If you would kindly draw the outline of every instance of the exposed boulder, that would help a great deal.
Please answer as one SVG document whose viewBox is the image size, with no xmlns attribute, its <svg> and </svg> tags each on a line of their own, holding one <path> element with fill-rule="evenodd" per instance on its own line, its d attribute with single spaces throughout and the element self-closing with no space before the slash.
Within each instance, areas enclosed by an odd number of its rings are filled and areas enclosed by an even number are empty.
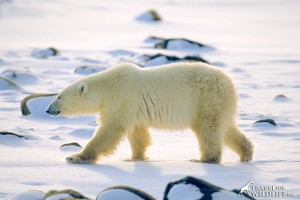
<svg viewBox="0 0 300 200">
<path fill-rule="evenodd" d="M 12 89 L 16 90 L 21 89 L 21 87 L 12 81 L 6 78 L 0 76 L 0 90 L 8 90 Z"/>
<path fill-rule="evenodd" d="M 213 49 L 213 47 L 203 44 L 198 42 L 183 38 L 166 38 L 151 36 L 144 41 L 147 43 L 152 43 L 154 47 L 155 48 L 160 49 L 179 50 L 190 50 L 209 49 Z"/>
<path fill-rule="evenodd" d="M 60 53 L 59 52 L 56 48 L 51 47 L 44 49 L 40 49 L 34 50 L 31 54 L 32 57 L 40 59 L 45 59 L 49 57 L 56 56 Z"/>
<path fill-rule="evenodd" d="M 155 198 L 149 194 L 143 191 L 132 187 L 126 186 L 114 186 L 116 187 L 111 187 L 104 190 L 97 196 L 96 200 L 121 200 L 119 199 L 126 200 L 155 200 Z"/>
<path fill-rule="evenodd" d="M 263 120 L 258 120 L 255 122 L 254 123 L 254 124 L 263 123 L 268 123 L 274 126 L 277 126 L 277 124 L 274 119 L 261 119 Z"/>
<path fill-rule="evenodd" d="M 186 56 L 181 58 L 176 56 L 167 55 L 161 54 L 156 54 L 151 56 L 145 55 L 146 59 L 145 67 L 146 66 L 154 66 L 166 64 L 174 62 L 182 62 L 186 61 L 193 62 L 201 62 L 208 63 L 208 61 L 198 56 Z"/>
<path fill-rule="evenodd" d="M 161 17 L 156 10 L 152 9 L 150 10 L 149 10 L 137 16 L 135 19 L 141 21 L 162 21 L 162 18 Z"/>
<path fill-rule="evenodd" d="M 274 103 L 275 102 L 285 102 L 289 101 L 289 98 L 286 96 L 281 94 L 276 96 L 273 98 Z"/>
<path fill-rule="evenodd" d="M 15 133 L 3 131 L 0 131 L 0 135 L 10 136 L 14 136 L 19 138 L 28 139 L 26 137 Z"/>
<path fill-rule="evenodd" d="M 216 186 L 201 179 L 198 179 L 194 177 L 189 176 L 187 177 L 174 182 L 170 182 L 167 186 L 165 190 L 163 199 L 166 200 L 179 200 L 183 199 L 196 200 L 201 199 L 220 200 L 229 199 L 233 200 L 235 199 L 237 200 L 241 198 L 241 196 L 245 199 L 254 199 L 247 194 L 235 189 L 233 190 L 227 190 L 220 187 Z"/>
<path fill-rule="evenodd" d="M 87 197 L 76 191 L 72 189 L 65 189 L 67 190 L 63 190 L 59 191 L 57 190 L 52 190 L 46 193 L 44 200 L 52 200 L 69 199 L 69 200 L 74 199 L 72 200 L 79 199 L 89 200 L 91 199 Z"/>
</svg>

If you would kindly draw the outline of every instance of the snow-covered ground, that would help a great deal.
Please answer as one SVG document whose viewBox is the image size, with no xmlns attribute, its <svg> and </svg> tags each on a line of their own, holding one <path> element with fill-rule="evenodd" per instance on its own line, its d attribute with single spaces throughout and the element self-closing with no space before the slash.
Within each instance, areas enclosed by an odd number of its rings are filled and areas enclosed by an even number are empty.
<svg viewBox="0 0 300 200">
<path fill-rule="evenodd" d="M 46 192 L 52 189 L 72 188 L 94 199 L 101 190 L 114 185 L 127 185 L 142 189 L 160 200 L 167 183 L 180 179 L 188 175 L 198 177 L 226 189 L 239 189 L 252 180 L 256 186 L 272 185 L 284 187 L 286 192 L 294 194 L 294 198 L 300 198 L 299 188 L 300 182 L 300 18 L 300 2 L 296 0 L 231 0 L 227 1 L 217 0 L 163 0 L 146 1 L 130 0 L 100 1 L 35 0 L 0 0 L 0 76 L 15 82 L 20 88 L 8 84 L 4 79 L 0 79 L 0 131 L 8 131 L 23 135 L 26 139 L 0 135 L 0 199 L 10 199 L 22 192 L 33 189 Z M 240 95 L 239 106 L 239 124 L 255 145 L 255 153 L 253 163 L 240 163 L 236 155 L 228 149 L 224 149 L 222 165 L 189 162 L 190 159 L 198 158 L 199 154 L 196 141 L 191 131 L 171 132 L 159 130 L 152 130 L 153 144 L 148 150 L 149 162 L 127 162 L 122 160 L 130 157 L 130 149 L 127 140 L 122 143 L 115 154 L 102 160 L 96 165 L 74 165 L 65 163 L 65 157 L 80 150 L 80 148 L 59 148 L 64 143 L 77 142 L 83 147 L 92 135 L 96 126 L 95 121 L 96 116 L 84 116 L 76 118 L 51 118 L 43 111 L 53 97 L 29 100 L 28 105 L 32 112 L 30 116 L 21 116 L 20 103 L 22 99 L 32 93 L 57 93 L 69 83 L 87 74 L 102 70 L 115 64 L 127 61 L 144 64 L 143 54 L 151 55 L 161 53 L 183 57 L 187 55 L 200 56 L 224 69 L 233 77 Z M 204 43 L 214 48 L 210 50 L 184 47 L 165 50 L 155 49 L 144 41 L 150 36 L 169 38 L 184 38 Z M 162 22 L 147 22 L 135 18 L 153 7 L 162 17 Z M 59 50 L 59 55 L 42 58 L 38 51 L 51 46 Z M 267 123 L 254 123 L 255 121 L 269 118 L 274 119 L 278 125 L 276 127 Z M 157 59 L 155 64 L 166 61 Z"/>
</svg>

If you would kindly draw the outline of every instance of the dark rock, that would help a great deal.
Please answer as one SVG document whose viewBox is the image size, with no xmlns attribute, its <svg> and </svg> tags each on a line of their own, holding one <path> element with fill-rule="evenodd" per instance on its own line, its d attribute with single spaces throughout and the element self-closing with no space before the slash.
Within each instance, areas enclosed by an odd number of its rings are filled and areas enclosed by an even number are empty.
<svg viewBox="0 0 300 200">
<path fill-rule="evenodd" d="M 135 18 L 136 19 L 142 21 L 162 21 L 162 19 L 160 15 L 159 16 L 158 12 L 152 9 L 148 11 L 147 11 L 144 13 L 143 13 Z"/>
<path fill-rule="evenodd" d="M 178 46 L 180 44 L 185 45 L 186 48 L 193 47 L 204 48 L 209 49 L 213 49 L 213 47 L 203 44 L 198 42 L 183 38 L 172 38 L 166 39 L 168 38 L 164 38 L 152 36 L 148 38 L 147 37 L 146 42 L 150 43 L 154 43 L 154 48 L 161 49 L 177 49 L 179 48 L 175 46 Z M 174 45 L 174 42 L 178 44 Z"/>
<path fill-rule="evenodd" d="M 91 199 L 74 190 L 70 189 L 65 189 L 67 190 L 62 190 L 60 191 L 56 190 L 52 190 L 46 193 L 45 198 L 44 196 L 44 200 L 47 200 L 47 198 L 56 196 L 57 195 L 61 195 L 65 194 L 71 197 L 63 198 L 64 200 L 68 199 L 72 200 L 71 199 L 75 200 L 73 199 L 80 199 L 89 200 Z"/>
<path fill-rule="evenodd" d="M 48 94 L 44 93 L 36 93 L 38 94 L 33 94 L 26 97 L 21 101 L 21 109 L 22 115 L 25 115 L 26 116 L 31 114 L 31 112 L 28 107 L 27 104 L 28 101 L 35 98 L 41 97 L 45 97 L 57 95 L 57 93 L 52 93 Z"/>
<path fill-rule="evenodd" d="M 105 199 L 114 200 L 121 200 L 119 199 L 126 200 L 136 199 L 143 200 L 155 200 L 155 198 L 149 194 L 141 190 L 127 186 L 113 186 L 115 187 L 111 187 L 104 190 L 97 196 L 96 200 L 101 200 Z"/>
<path fill-rule="evenodd" d="M 31 54 L 32 57 L 41 59 L 45 59 L 52 56 L 56 56 L 60 53 L 59 52 L 56 48 L 50 47 L 45 49 L 34 50 Z"/>
<path fill-rule="evenodd" d="M 87 75 L 99 72 L 104 70 L 107 69 L 103 67 L 99 67 L 85 66 L 79 66 L 81 67 L 77 67 L 74 71 L 74 73 L 83 75 Z"/>
<path fill-rule="evenodd" d="M 51 48 L 47 48 L 52 51 L 52 55 L 54 56 L 58 55 L 59 51 L 56 49 L 52 47 L 49 47 Z"/>
<path fill-rule="evenodd" d="M 263 120 L 259 120 L 254 123 L 254 124 L 259 123 L 268 123 L 274 126 L 277 126 L 277 122 L 276 124 L 275 120 L 271 119 L 261 119 Z"/>
<path fill-rule="evenodd" d="M 75 142 L 71 142 L 73 143 L 67 143 L 60 146 L 60 148 L 68 146 L 70 146 L 83 147 L 81 145 Z"/>
<path fill-rule="evenodd" d="M 286 95 L 279 94 L 281 95 L 276 95 L 278 96 L 274 97 L 273 101 L 280 102 L 285 102 L 289 100 L 288 97 L 284 96 Z"/>
<path fill-rule="evenodd" d="M 226 199 L 236 199 L 237 195 L 242 195 L 244 199 L 255 199 L 246 194 L 247 193 L 242 193 L 240 194 L 240 191 L 235 189 L 233 190 L 227 190 L 220 187 L 216 186 L 201 179 L 194 178 L 194 177 L 189 176 L 187 177 L 182 179 L 174 182 L 170 182 L 167 186 L 164 192 L 164 196 L 163 199 L 166 200 L 180 199 L 181 196 L 183 200 L 185 198 L 186 198 L 187 193 L 189 195 L 189 199 L 208 199 L 212 200 L 217 199 L 221 200 Z"/>
<path fill-rule="evenodd" d="M 202 58 L 198 56 L 186 56 L 182 58 L 184 61 L 190 61 L 193 62 L 191 61 L 198 62 L 203 62 L 209 64 L 209 62 Z"/>
<path fill-rule="evenodd" d="M 9 135 L 14 136 L 19 138 L 28 139 L 26 137 L 15 133 L 10 132 L 0 131 L 0 135 Z"/>
<path fill-rule="evenodd" d="M 34 84 L 38 81 L 38 77 L 31 73 L 27 70 L 19 71 L 9 69 L 4 71 L 1 74 L 3 77 L 8 79 L 12 81 L 17 84 L 22 85 L 22 84 L 26 85 L 30 84 Z"/>
<path fill-rule="evenodd" d="M 187 56 L 180 58 L 176 56 L 173 56 L 161 54 L 156 54 L 149 56 L 145 55 L 146 59 L 146 66 L 153 66 L 165 64 L 175 62 L 187 62 L 185 61 L 194 62 L 203 62 L 209 64 L 206 60 L 198 56 Z"/>
</svg>

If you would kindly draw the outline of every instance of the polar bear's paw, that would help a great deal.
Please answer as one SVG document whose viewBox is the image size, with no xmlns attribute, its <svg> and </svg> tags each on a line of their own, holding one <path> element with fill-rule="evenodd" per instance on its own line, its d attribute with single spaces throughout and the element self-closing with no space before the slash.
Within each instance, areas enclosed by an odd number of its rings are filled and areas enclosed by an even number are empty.
<svg viewBox="0 0 300 200">
<path fill-rule="evenodd" d="M 123 161 L 128 162 L 132 162 L 145 161 L 149 160 L 149 157 L 140 157 L 136 158 L 134 157 L 130 157 L 132 158 L 123 159 Z"/>
<path fill-rule="evenodd" d="M 93 161 L 89 159 L 90 160 L 85 160 L 81 158 L 78 154 L 74 154 L 74 155 L 67 157 L 66 160 L 68 163 L 77 164 L 93 164 Z"/>
</svg>

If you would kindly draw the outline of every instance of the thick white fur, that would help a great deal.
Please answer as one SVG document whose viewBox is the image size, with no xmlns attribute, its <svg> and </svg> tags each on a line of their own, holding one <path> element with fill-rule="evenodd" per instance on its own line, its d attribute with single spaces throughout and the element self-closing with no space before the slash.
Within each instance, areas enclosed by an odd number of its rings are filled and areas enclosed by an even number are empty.
<svg viewBox="0 0 300 200">
<path fill-rule="evenodd" d="M 150 68 L 140 68 L 132 64 L 122 64 L 99 73 L 88 76 L 70 85 L 59 94 L 60 99 L 55 99 L 49 107 L 60 111 L 59 115 L 71 115 L 99 113 L 101 126 L 98 127 L 92 139 L 80 153 L 67 158 L 68 163 L 94 163 L 99 157 L 108 155 L 114 152 L 118 144 L 124 136 L 128 137 L 132 150 L 132 160 L 146 160 L 145 151 L 151 143 L 151 138 L 148 131 L 150 127 L 161 129 L 180 130 L 190 128 L 195 134 L 198 141 L 201 155 L 200 162 L 219 163 L 221 159 L 222 146 L 223 142 L 239 155 L 241 161 L 251 161 L 253 152 L 253 146 L 249 139 L 240 131 L 236 124 L 237 96 L 232 80 L 220 69 L 203 63 L 197 63 L 179 63 Z"/>
</svg>

